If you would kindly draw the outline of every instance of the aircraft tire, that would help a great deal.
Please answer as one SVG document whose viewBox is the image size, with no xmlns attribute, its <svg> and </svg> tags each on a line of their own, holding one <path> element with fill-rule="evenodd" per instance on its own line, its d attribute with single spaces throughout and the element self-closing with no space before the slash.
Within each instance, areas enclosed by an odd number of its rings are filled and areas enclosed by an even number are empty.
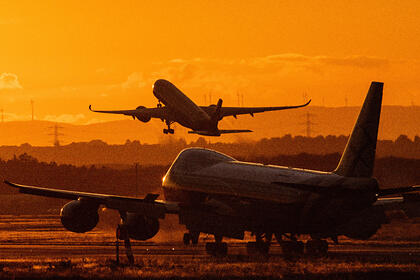
<svg viewBox="0 0 420 280">
<path fill-rule="evenodd" d="M 325 240 L 310 240 L 306 243 L 305 248 L 306 246 L 306 254 L 310 256 L 319 257 L 323 257 L 327 255 L 328 251 L 328 242 Z"/>
<path fill-rule="evenodd" d="M 268 255 L 270 244 L 265 242 L 248 242 L 247 245 L 247 253 L 250 255 Z"/>
<path fill-rule="evenodd" d="M 282 248 L 283 254 L 286 258 L 294 258 L 302 256 L 304 252 L 304 243 L 300 241 L 283 241 L 280 243 Z"/>
<path fill-rule="evenodd" d="M 200 232 L 190 232 L 191 239 L 191 243 L 194 245 L 197 245 L 198 244 Z"/>
<path fill-rule="evenodd" d="M 168 134 L 168 130 L 167 129 L 163 129 L 163 133 L 166 134 Z"/>
<path fill-rule="evenodd" d="M 206 252 L 210 255 L 220 257 L 226 256 L 227 254 L 228 247 L 226 242 L 217 243 L 213 242 L 208 242 L 210 243 L 206 243 Z"/>
<path fill-rule="evenodd" d="M 185 246 L 189 245 L 191 240 L 192 240 L 191 237 L 190 233 L 184 233 L 183 237 L 183 241 L 184 245 L 187 245 Z"/>
</svg>

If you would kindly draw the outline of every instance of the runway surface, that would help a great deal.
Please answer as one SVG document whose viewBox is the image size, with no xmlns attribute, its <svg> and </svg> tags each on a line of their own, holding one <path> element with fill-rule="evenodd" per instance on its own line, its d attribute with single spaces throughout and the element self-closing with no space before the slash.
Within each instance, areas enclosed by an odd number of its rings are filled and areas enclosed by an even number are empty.
<svg viewBox="0 0 420 280">
<path fill-rule="evenodd" d="M 75 242 L 61 243 L 54 243 L 32 244 L 27 243 L 19 244 L 0 244 L 0 258 L 7 258 L 9 259 L 31 257 L 71 258 L 94 257 L 111 257 L 115 256 L 115 243 L 111 242 L 99 242 L 79 243 Z M 329 251 L 329 258 L 351 256 L 359 258 L 396 256 L 406 259 L 420 259 L 420 244 L 385 245 L 375 244 L 371 245 L 361 244 L 347 244 L 343 245 L 331 245 Z M 179 243 L 135 243 L 133 246 L 133 251 L 136 256 L 180 256 L 209 257 L 206 253 L 204 244 L 185 246 Z M 247 256 L 246 243 L 230 243 L 228 251 L 230 255 L 237 256 Z M 279 245 L 273 244 L 270 249 L 270 256 L 282 256 L 282 252 Z M 122 243 L 120 243 L 120 254 L 125 255 L 125 249 Z"/>
<path fill-rule="evenodd" d="M 26 215 L 16 216 L 0 215 L 0 258 L 5 259 L 34 258 L 34 257 L 43 258 L 47 257 L 54 258 L 115 257 L 115 231 L 97 228 L 90 232 L 82 234 L 71 233 L 63 228 L 58 217 L 54 215 Z M 328 256 L 332 258 L 340 258 L 351 257 L 355 259 L 378 258 L 385 259 L 391 257 L 395 259 L 403 259 L 409 261 L 418 260 L 420 264 L 420 241 L 404 241 L 400 242 L 384 241 L 370 241 L 362 242 L 346 240 L 338 245 L 330 243 Z M 183 231 L 174 231 L 170 232 L 160 232 L 157 237 L 149 242 L 132 242 L 134 256 L 190 256 L 196 258 L 209 258 L 205 250 L 205 242 L 213 242 L 213 238 L 203 235 L 198 246 L 184 246 L 181 241 Z M 228 255 L 233 256 L 247 256 L 246 242 L 239 242 L 228 239 Z M 282 257 L 282 251 L 277 242 L 272 242 L 269 255 L 273 257 Z M 124 245 L 120 241 L 120 254 L 125 255 Z M 168 240 L 176 240 L 172 242 L 165 242 Z"/>
</svg>

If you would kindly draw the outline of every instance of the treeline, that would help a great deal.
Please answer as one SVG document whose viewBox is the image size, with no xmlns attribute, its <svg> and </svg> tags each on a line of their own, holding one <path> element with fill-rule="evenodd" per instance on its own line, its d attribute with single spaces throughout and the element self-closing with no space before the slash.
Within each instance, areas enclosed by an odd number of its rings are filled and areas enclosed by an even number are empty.
<svg viewBox="0 0 420 280">
<path fill-rule="evenodd" d="M 161 193 L 161 181 L 169 166 L 165 165 L 145 166 L 139 165 L 137 169 L 133 166 L 117 169 L 108 167 L 84 166 L 79 167 L 72 165 L 40 162 L 26 153 L 8 160 L 0 160 L 0 174 L 3 178 L 17 183 L 72 190 L 129 196 L 142 196 L 148 193 Z M 420 184 L 420 159 L 408 159 L 392 157 L 386 157 L 376 160 L 374 175 L 379 181 L 382 187 L 393 187 Z M 66 201 L 20 194 L 16 190 L 1 182 L 0 189 L 0 214 L 6 214 L 57 213 Z M 330 171 L 334 169 L 339 161 L 340 155 L 336 153 L 327 155 L 312 155 L 308 154 L 290 155 L 284 155 L 272 157 L 260 157 L 248 158 L 245 160 L 249 161 L 325 171 Z"/>
<path fill-rule="evenodd" d="M 203 147 L 216 150 L 232 156 L 247 159 L 262 157 L 270 158 L 279 155 L 297 155 L 303 153 L 318 155 L 324 155 L 336 153 L 342 153 L 349 137 L 343 136 L 325 136 L 309 137 L 285 135 L 285 136 L 254 141 L 229 143 L 213 142 L 220 138 L 199 138 L 193 142 L 188 143 L 182 138 L 178 139 L 168 135 L 167 142 L 159 144 L 143 144 L 139 141 L 127 141 L 122 145 L 110 145 L 100 140 L 96 140 L 88 142 L 72 143 L 68 145 L 55 147 L 39 147 L 26 144 L 18 146 L 0 146 L 0 159 L 11 159 L 16 155 L 25 153 L 34 157 L 43 162 L 55 162 L 59 164 L 70 164 L 78 166 L 87 165 L 107 165 L 115 167 L 119 165 L 127 165 L 137 163 L 144 165 L 166 165 L 171 163 L 182 149 L 190 147 Z M 377 144 L 377 157 L 395 157 L 420 159 L 420 136 L 411 139 L 404 135 L 400 135 L 395 141 L 387 140 L 379 140 Z"/>
</svg>

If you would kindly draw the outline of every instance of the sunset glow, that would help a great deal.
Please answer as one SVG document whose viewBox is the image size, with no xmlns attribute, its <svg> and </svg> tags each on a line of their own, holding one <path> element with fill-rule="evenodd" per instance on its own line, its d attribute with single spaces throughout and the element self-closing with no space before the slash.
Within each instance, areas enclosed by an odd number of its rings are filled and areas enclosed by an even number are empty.
<svg viewBox="0 0 420 280">
<path fill-rule="evenodd" d="M 29 120 L 31 116 L 30 100 L 34 99 L 36 119 L 82 124 L 123 118 L 117 116 L 97 115 L 88 111 L 89 104 L 109 109 L 131 109 L 140 105 L 155 106 L 157 102 L 150 87 L 157 78 L 169 79 L 200 105 L 215 103 L 220 96 L 228 107 L 238 105 L 238 92 L 244 95 L 244 104 L 250 106 L 278 105 L 300 103 L 306 95 L 313 99 L 313 106 L 344 106 L 346 98 L 348 105 L 359 106 L 371 81 L 377 80 L 385 83 L 384 105 L 420 106 L 420 18 L 420 3 L 416 1 L 265 1 L 261 3 L 253 1 L 88 1 L 3 1 L 0 5 L 0 33 L 2 37 L 0 48 L 0 107 L 4 109 L 5 121 Z"/>
</svg>

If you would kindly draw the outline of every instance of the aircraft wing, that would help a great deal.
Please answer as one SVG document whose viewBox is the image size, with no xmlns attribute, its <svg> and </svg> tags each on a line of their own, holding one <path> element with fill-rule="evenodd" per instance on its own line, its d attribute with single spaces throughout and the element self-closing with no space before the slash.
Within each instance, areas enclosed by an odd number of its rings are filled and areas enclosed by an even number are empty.
<svg viewBox="0 0 420 280">
<path fill-rule="evenodd" d="M 165 119 L 168 117 L 168 111 L 167 107 L 146 108 L 141 106 L 136 109 L 132 110 L 94 110 L 90 104 L 89 106 L 89 110 L 93 112 L 102 113 L 116 114 L 120 114 L 135 117 L 140 116 L 145 117 Z"/>
<path fill-rule="evenodd" d="M 95 203 L 106 206 L 107 208 L 122 211 L 140 213 L 150 217 L 163 218 L 166 213 L 179 213 L 179 208 L 178 204 L 157 200 L 158 194 L 147 194 L 145 198 L 138 198 L 112 195 L 93 193 L 73 191 L 58 189 L 24 185 L 14 183 L 7 181 L 3 182 L 18 189 L 20 193 L 49 197 L 65 199 L 71 200 L 86 199 Z"/>
<path fill-rule="evenodd" d="M 232 116 L 236 117 L 237 115 L 246 114 L 250 114 L 252 117 L 254 113 L 259 113 L 269 111 L 273 111 L 291 109 L 303 107 L 307 106 L 311 101 L 310 99 L 307 103 L 299 105 L 291 106 L 269 107 L 221 107 L 220 112 L 220 117 Z"/>
</svg>

